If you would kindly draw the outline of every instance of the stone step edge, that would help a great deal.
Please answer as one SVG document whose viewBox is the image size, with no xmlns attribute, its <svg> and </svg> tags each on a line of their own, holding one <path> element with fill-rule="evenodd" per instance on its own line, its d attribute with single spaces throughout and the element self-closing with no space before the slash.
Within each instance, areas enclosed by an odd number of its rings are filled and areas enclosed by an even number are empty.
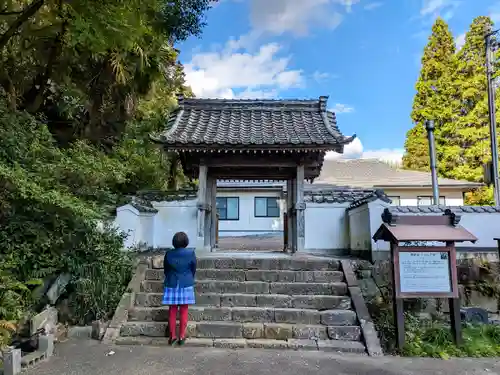
<svg viewBox="0 0 500 375">
<path fill-rule="evenodd" d="M 210 347 L 230 349 L 243 349 L 247 348 L 260 349 L 306 350 L 317 351 L 339 352 L 346 353 L 346 352 L 366 355 L 366 348 L 364 344 L 358 341 L 330 340 L 314 340 L 300 339 L 282 340 L 260 339 L 221 339 L 199 338 L 191 338 L 186 340 L 185 347 Z M 139 337 L 119 337 L 115 340 L 115 344 L 120 345 L 136 345 L 159 346 L 168 346 L 168 338 L 162 337 L 158 338 L 141 336 Z M 171 349 L 175 350 L 175 347 Z"/>
<path fill-rule="evenodd" d="M 203 292 L 199 293 L 195 291 L 195 296 L 201 296 L 199 295 L 208 296 L 217 296 L 221 297 L 236 296 L 248 296 L 257 297 L 261 296 L 270 297 L 278 297 L 282 296 L 294 298 L 331 298 L 346 299 L 350 299 L 350 295 L 340 295 L 318 294 L 287 294 L 265 293 L 225 293 Z M 135 295 L 150 295 L 163 296 L 163 293 L 159 292 L 136 292 Z"/>
<path fill-rule="evenodd" d="M 269 270 L 247 269 L 223 269 L 208 268 L 204 269 L 198 269 L 199 273 L 209 273 L 211 272 L 215 274 L 220 273 L 231 273 L 231 272 L 245 276 L 245 280 L 240 280 L 236 278 L 221 279 L 214 277 L 205 280 L 228 281 L 252 281 L 275 282 L 281 282 L 278 280 L 271 281 L 255 279 L 248 280 L 247 273 L 275 273 L 279 274 L 292 273 L 296 273 L 295 279 L 287 282 L 342 282 L 346 279 L 343 271 L 335 270 L 308 270 L 304 271 L 296 270 Z M 335 281 L 315 281 L 301 280 L 297 280 L 298 274 L 304 274 L 302 273 L 315 274 L 315 273 L 322 274 L 326 274 L 335 279 Z M 159 281 L 163 280 L 163 271 L 159 269 L 148 269 L 144 280 L 149 281 Z M 157 278 L 151 277 L 149 271 L 154 271 L 160 273 L 161 279 Z"/>
<path fill-rule="evenodd" d="M 279 281 L 274 282 L 274 281 L 270 282 L 266 281 L 246 281 L 230 280 L 208 279 L 197 279 L 194 284 L 211 283 L 215 283 L 232 284 L 236 283 L 253 284 L 257 285 L 258 284 L 274 284 L 285 285 L 283 284 L 292 285 L 314 285 L 329 286 L 346 285 L 346 281 L 324 282 L 310 282 L 304 281 L 300 282 L 292 281 L 279 282 Z M 163 284 L 165 282 L 162 280 L 147 280 L 145 279 L 141 281 L 144 283 L 153 283 L 157 284 L 159 283 Z"/>
<path fill-rule="evenodd" d="M 189 308 L 190 310 L 213 309 L 215 310 L 226 309 L 230 311 L 235 310 L 257 310 L 262 311 L 273 310 L 277 310 L 281 311 L 286 310 L 295 310 L 297 311 L 304 310 L 308 312 L 329 312 L 334 311 L 339 312 L 343 312 L 354 315 L 356 314 L 354 310 L 350 309 L 334 308 L 335 309 L 318 310 L 301 308 L 285 307 L 284 308 L 255 306 L 247 307 L 249 306 L 210 306 L 190 305 Z M 155 306 L 153 307 L 135 306 L 129 310 L 131 311 L 146 311 L 169 310 L 169 306 Z"/>
</svg>

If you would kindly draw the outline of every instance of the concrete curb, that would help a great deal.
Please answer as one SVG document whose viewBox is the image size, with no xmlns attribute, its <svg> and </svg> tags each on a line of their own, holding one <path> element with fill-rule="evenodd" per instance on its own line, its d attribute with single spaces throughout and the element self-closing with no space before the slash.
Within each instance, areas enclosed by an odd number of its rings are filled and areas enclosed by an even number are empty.
<svg viewBox="0 0 500 375">
<path fill-rule="evenodd" d="M 128 312 L 133 306 L 135 299 L 135 294 L 140 292 L 140 286 L 145 277 L 146 271 L 148 268 L 148 263 L 140 262 L 137 267 L 136 270 L 115 310 L 113 317 L 107 328 L 101 341 L 106 344 L 112 344 L 119 336 L 121 327 L 128 319 Z"/>
<path fill-rule="evenodd" d="M 12 347 L 8 347 L 2 350 L 3 360 L 3 369 L 0 369 L 0 374 L 7 375 L 17 375 L 41 361 L 45 360 L 53 356 L 54 350 L 54 334 L 39 335 L 38 342 L 38 350 L 22 356 L 21 349 L 17 349 Z"/>
<path fill-rule="evenodd" d="M 383 356 L 384 354 L 374 325 L 361 291 L 358 285 L 357 277 L 356 277 L 352 263 L 350 260 L 341 260 L 341 266 L 344 273 L 350 296 L 361 327 L 363 337 L 366 347 L 369 356 Z"/>
</svg>

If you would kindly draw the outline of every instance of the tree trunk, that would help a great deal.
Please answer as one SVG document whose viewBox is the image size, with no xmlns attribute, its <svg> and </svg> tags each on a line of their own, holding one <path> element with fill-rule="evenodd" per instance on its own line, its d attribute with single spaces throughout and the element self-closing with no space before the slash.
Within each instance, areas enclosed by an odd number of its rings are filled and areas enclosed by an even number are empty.
<svg viewBox="0 0 500 375">
<path fill-rule="evenodd" d="M 9 27 L 6 32 L 0 35 L 0 50 L 2 50 L 11 38 L 15 35 L 19 28 L 33 16 L 44 4 L 45 0 L 34 0 L 31 4 L 24 9 L 20 15 Z"/>
</svg>

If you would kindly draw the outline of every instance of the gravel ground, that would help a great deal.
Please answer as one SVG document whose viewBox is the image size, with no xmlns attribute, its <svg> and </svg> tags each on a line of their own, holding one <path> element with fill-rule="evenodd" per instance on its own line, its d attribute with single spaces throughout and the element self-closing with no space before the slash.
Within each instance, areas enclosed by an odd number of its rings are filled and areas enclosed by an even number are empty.
<svg viewBox="0 0 500 375">
<path fill-rule="evenodd" d="M 27 375 L 199 375 L 288 375 L 292 374 L 309 375 L 402 375 L 426 374 L 445 375 L 500 375 L 500 359 L 454 359 L 447 361 L 428 359 L 415 359 L 391 357 L 372 358 L 364 356 L 331 354 L 322 352 L 255 350 L 230 350 L 210 348 L 175 348 L 111 346 L 88 340 L 75 340 L 57 345 L 54 357 L 23 373 Z"/>
</svg>

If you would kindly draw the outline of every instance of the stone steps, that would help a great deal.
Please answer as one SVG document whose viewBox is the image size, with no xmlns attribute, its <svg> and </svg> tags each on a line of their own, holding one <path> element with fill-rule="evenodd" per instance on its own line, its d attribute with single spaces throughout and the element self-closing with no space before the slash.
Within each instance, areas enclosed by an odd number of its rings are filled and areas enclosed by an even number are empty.
<svg viewBox="0 0 500 375">
<path fill-rule="evenodd" d="M 197 279 L 195 289 L 197 293 L 223 293 L 270 294 L 299 295 L 334 295 L 341 296 L 347 294 L 347 285 L 343 282 L 324 283 L 306 282 L 277 282 L 247 281 L 209 280 L 203 280 Z M 159 293 L 164 291 L 163 281 L 157 280 L 144 280 L 141 284 L 140 292 Z"/>
<path fill-rule="evenodd" d="M 351 299 L 347 296 L 321 295 L 293 295 L 271 294 L 251 294 L 237 293 L 233 294 L 229 293 L 201 293 L 196 296 L 196 306 L 235 307 L 239 306 L 246 307 L 296 308 L 322 310 L 339 309 L 347 310 L 351 308 Z M 157 307 L 161 306 L 163 293 L 137 293 L 135 296 L 135 305 L 139 307 Z"/>
<path fill-rule="evenodd" d="M 365 347 L 363 343 L 356 341 L 328 340 L 314 340 L 300 339 L 282 340 L 260 339 L 222 339 L 200 338 L 193 338 L 186 341 L 186 347 L 210 347 L 236 349 L 252 348 L 257 349 L 307 350 L 349 353 L 366 354 Z M 120 337 L 114 342 L 119 345 L 137 345 L 168 346 L 168 339 L 164 337 Z"/>
<path fill-rule="evenodd" d="M 197 272 L 197 278 L 201 280 L 239 281 L 259 281 L 271 283 L 272 282 L 296 282 L 331 283 L 344 281 L 344 276 L 342 271 L 303 271 L 281 270 L 254 270 L 232 269 L 199 269 Z M 155 269 L 147 269 L 145 280 L 160 281 L 164 279 L 163 270 Z"/>
<path fill-rule="evenodd" d="M 320 350 L 365 353 L 361 328 L 354 310 L 339 259 L 304 257 L 272 257 L 225 256 L 204 256 L 198 259 L 195 290 L 197 304 L 189 307 L 189 320 L 187 329 L 188 345 L 197 346 L 237 348 L 256 348 Z M 133 294 L 133 306 L 127 310 L 127 321 L 120 325 L 117 344 L 133 344 L 167 345 L 169 309 L 161 304 L 164 289 L 163 282 L 163 256 L 152 258 L 151 266 L 145 271 Z"/>
<path fill-rule="evenodd" d="M 361 331 L 359 326 L 324 325 L 306 324 L 272 323 L 245 323 L 229 321 L 189 321 L 186 332 L 187 336 L 191 338 L 209 338 L 213 339 L 220 338 L 265 339 L 279 340 L 300 339 L 326 340 L 330 339 L 346 341 L 361 341 Z M 120 335 L 123 337 L 133 337 L 137 336 L 152 337 L 165 337 L 168 330 L 168 323 L 164 321 L 155 322 L 133 321 L 129 321 L 121 327 Z"/>
<path fill-rule="evenodd" d="M 355 325 L 357 321 L 356 313 L 351 310 L 341 310 L 337 309 L 333 310 L 320 311 L 309 309 L 281 308 L 257 307 L 206 307 L 193 305 L 189 308 L 189 319 L 195 321 L 234 321 L 243 323 L 250 322 L 260 322 L 265 323 L 270 322 L 300 324 L 312 324 L 335 325 L 344 326 Z M 128 317 L 129 321 L 168 321 L 169 313 L 168 307 L 158 307 L 154 308 L 142 307 L 136 307 L 129 311 Z"/>
</svg>

